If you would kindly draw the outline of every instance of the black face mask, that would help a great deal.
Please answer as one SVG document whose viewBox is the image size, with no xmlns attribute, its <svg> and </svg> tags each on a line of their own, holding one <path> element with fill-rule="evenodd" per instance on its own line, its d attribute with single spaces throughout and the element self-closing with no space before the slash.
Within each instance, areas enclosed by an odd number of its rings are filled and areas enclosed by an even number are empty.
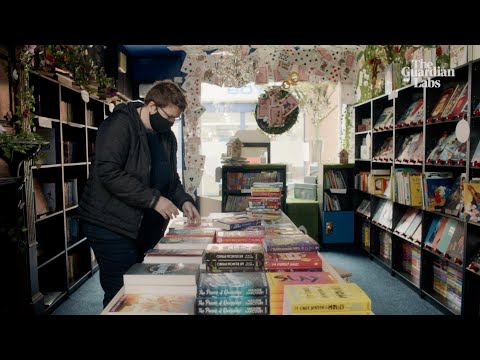
<svg viewBox="0 0 480 360">
<path fill-rule="evenodd" d="M 152 114 L 149 115 L 149 117 L 150 123 L 152 127 L 156 132 L 161 133 L 166 132 L 171 129 L 171 128 L 174 124 L 174 122 L 172 122 L 165 118 L 160 115 L 158 111 L 156 113 Z"/>
</svg>

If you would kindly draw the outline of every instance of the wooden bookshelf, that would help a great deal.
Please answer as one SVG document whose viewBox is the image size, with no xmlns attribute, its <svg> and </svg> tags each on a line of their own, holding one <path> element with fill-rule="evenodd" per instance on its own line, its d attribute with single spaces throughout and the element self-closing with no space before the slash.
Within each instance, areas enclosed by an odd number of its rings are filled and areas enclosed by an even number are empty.
<svg viewBox="0 0 480 360">
<path fill-rule="evenodd" d="M 465 172 L 468 180 L 480 176 L 480 167 L 471 164 L 473 153 L 480 140 L 480 123 L 472 113 L 480 101 L 480 61 L 476 60 L 456 69 L 454 78 L 438 78 L 441 84 L 441 88 L 425 88 L 410 86 L 399 89 L 396 98 L 383 95 L 355 106 L 355 130 L 364 118 L 371 118 L 372 129 L 385 107 L 393 107 L 394 119 L 394 128 L 378 131 L 358 131 L 355 135 L 355 175 L 362 171 L 369 172 L 373 169 L 388 169 L 411 168 L 422 172 L 451 172 L 454 180 Z M 370 257 L 381 262 L 383 266 L 398 278 L 407 283 L 421 296 L 436 305 L 445 313 L 480 316 L 480 278 L 479 273 L 468 268 L 472 259 L 480 250 L 480 226 L 460 217 L 425 209 L 423 204 L 418 208 L 422 223 L 422 237 L 419 243 L 394 231 L 400 220 L 410 206 L 391 200 L 385 200 L 392 202 L 393 210 L 392 223 L 391 262 L 385 261 L 379 251 L 379 237 L 382 231 L 389 231 L 372 222 L 370 234 L 371 238 L 371 249 L 365 249 L 362 243 L 362 227 L 369 223 L 363 215 L 355 212 L 355 237 L 357 245 L 365 250 Z M 464 229 L 463 258 L 454 260 L 423 245 L 434 217 L 446 218 L 458 222 L 456 226 Z M 462 163 L 430 163 L 426 161 L 442 134 L 446 131 L 454 132 L 457 125 L 461 119 L 467 120 L 471 130 L 470 137 L 466 144 L 466 161 Z M 465 113 L 454 119 L 435 119 L 427 121 L 440 96 L 445 89 L 464 83 L 468 84 L 468 105 Z M 416 163 L 396 161 L 403 141 L 412 134 L 420 134 L 423 142 L 423 161 Z M 412 102 L 423 98 L 424 112 L 420 123 L 401 126 L 399 121 Z M 438 289 L 438 275 L 442 270 L 445 275 L 450 271 L 458 275 L 455 293 L 441 294 Z M 371 201 L 371 220 L 383 195 L 373 195 L 357 189 L 354 198 L 354 209 L 357 209 L 363 200 Z M 393 163 L 386 159 L 375 160 L 375 153 L 390 135 L 393 139 Z M 364 138 L 371 133 L 370 162 L 360 155 L 360 146 Z M 412 275 L 410 262 L 413 255 L 418 263 L 415 270 L 416 276 Z"/>
<path fill-rule="evenodd" d="M 94 259 L 88 240 L 82 233 L 77 216 L 77 208 L 89 174 L 98 127 L 109 113 L 108 104 L 91 96 L 88 102 L 84 102 L 79 91 L 68 87 L 48 77 L 32 72 L 30 76 L 30 83 L 34 88 L 36 118 L 34 122 L 38 132 L 50 143 L 40 151 L 44 154 L 41 167 L 37 167 L 29 161 L 28 165 L 29 171 L 25 191 L 33 196 L 27 196 L 26 203 L 29 242 L 35 245 L 29 261 L 30 281 L 30 288 L 37 290 L 38 298 L 42 298 L 35 314 L 50 313 L 65 299 L 87 280 L 98 267 Z M 37 213 L 42 201 L 46 201 L 47 212 Z M 36 195 L 33 183 L 38 183 Z"/>
</svg>

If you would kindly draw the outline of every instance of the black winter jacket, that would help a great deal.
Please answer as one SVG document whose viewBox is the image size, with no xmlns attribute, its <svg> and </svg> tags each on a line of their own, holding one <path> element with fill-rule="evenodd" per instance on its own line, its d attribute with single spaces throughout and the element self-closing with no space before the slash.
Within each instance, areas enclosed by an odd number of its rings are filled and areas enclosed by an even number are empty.
<svg viewBox="0 0 480 360">
<path fill-rule="evenodd" d="M 156 189 L 150 187 L 150 179 L 151 159 L 149 146 L 145 129 L 136 109 L 144 104 L 140 102 L 130 102 L 126 104 L 120 104 L 116 106 L 113 113 L 100 125 L 96 139 L 95 154 L 89 178 L 86 184 L 78 209 L 79 218 L 104 227 L 121 234 L 136 239 L 142 222 L 144 208 L 153 208 L 160 196 L 168 198 L 181 210 L 184 202 L 189 201 L 194 202 L 191 196 L 186 193 L 181 183 L 177 172 L 176 163 L 177 144 L 176 139 L 172 131 L 159 135 L 166 144 L 167 152 L 170 156 L 171 176 L 168 194 L 162 194 Z M 169 223 L 165 220 L 164 227 Z"/>
</svg>

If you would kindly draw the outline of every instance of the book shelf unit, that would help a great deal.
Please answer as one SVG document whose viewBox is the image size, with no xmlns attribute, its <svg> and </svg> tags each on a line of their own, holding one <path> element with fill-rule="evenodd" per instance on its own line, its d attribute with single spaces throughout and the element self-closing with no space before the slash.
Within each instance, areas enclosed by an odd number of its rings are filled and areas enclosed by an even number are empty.
<svg viewBox="0 0 480 360">
<path fill-rule="evenodd" d="M 480 167 L 476 167 L 471 164 L 473 153 L 480 139 L 480 116 L 475 116 L 471 113 L 480 101 L 480 61 L 473 61 L 455 69 L 455 77 L 439 77 L 441 88 L 424 88 L 411 85 L 398 90 L 396 96 L 383 95 L 355 106 L 355 131 L 364 118 L 371 118 L 372 128 L 385 107 L 393 106 L 394 112 L 394 127 L 380 131 L 367 130 L 355 133 L 355 174 L 364 171 L 368 172 L 374 169 L 407 168 L 418 169 L 424 176 L 425 172 L 452 172 L 454 180 L 466 172 L 467 180 L 480 176 Z M 410 206 L 388 199 L 393 205 L 392 227 L 388 228 L 372 221 L 376 208 L 386 197 L 382 195 L 374 195 L 356 188 L 354 199 L 354 210 L 365 199 L 370 201 L 371 210 L 369 218 L 355 211 L 355 242 L 371 257 L 383 265 L 392 275 L 402 279 L 408 284 L 423 298 L 437 305 L 444 313 L 451 314 L 480 316 L 480 271 L 468 268 L 472 258 L 480 249 L 480 224 L 473 224 L 464 219 L 437 211 L 430 211 L 421 206 L 417 207 L 422 217 L 422 235 L 420 243 L 394 232 L 400 220 Z M 441 135 L 447 130 L 454 131 L 461 118 L 427 121 L 443 90 L 460 83 L 467 83 L 469 92 L 467 110 L 464 117 L 470 125 L 471 132 L 466 147 L 466 162 L 450 164 L 446 161 L 441 164 L 425 162 Z M 434 217 L 445 217 L 460 222 L 456 225 L 464 227 L 463 258 L 458 262 L 441 253 L 424 246 L 426 237 Z M 416 133 L 422 133 L 424 147 L 422 162 L 410 162 L 398 161 L 399 151 L 405 137 Z M 433 289 L 439 269 L 447 279 L 452 280 L 452 273 L 458 274 L 462 279 L 461 284 L 457 278 L 455 284 L 460 300 L 460 305 Z M 399 126 L 395 125 L 412 102 L 423 97 L 424 110 L 422 121 L 414 126 Z M 393 137 L 393 158 L 374 161 L 372 157 L 388 135 Z M 362 139 L 371 133 L 370 161 L 360 159 L 360 147 Z M 412 275 L 412 258 L 414 258 L 416 272 L 417 276 Z M 369 246 L 362 240 L 369 238 Z M 391 244 L 384 240 L 391 237 Z M 447 282 L 449 290 L 451 284 Z"/>
<path fill-rule="evenodd" d="M 320 200 L 321 217 L 322 225 L 322 242 L 324 245 L 338 243 L 354 243 L 354 231 L 353 227 L 354 219 L 353 205 L 354 183 L 354 178 L 353 174 L 354 168 L 354 164 L 328 164 L 321 167 L 320 178 L 322 182 L 320 185 L 323 190 L 323 195 Z M 345 188 L 334 188 L 328 185 L 333 183 L 329 174 L 340 174 L 346 186 Z M 337 199 L 340 210 L 326 210 L 327 202 L 327 195 Z M 338 177 L 334 178 L 338 183 Z"/>
<path fill-rule="evenodd" d="M 82 100 L 81 91 L 58 82 L 54 79 L 32 71 L 30 75 L 30 85 L 34 87 L 35 107 L 36 117 L 34 121 L 37 130 L 49 144 L 40 151 L 44 153 L 39 168 L 30 161 L 26 165 L 30 173 L 31 181 L 27 182 L 26 193 L 32 192 L 33 196 L 27 196 L 26 203 L 30 244 L 35 244 L 29 263 L 31 277 L 30 286 L 37 289 L 43 299 L 40 313 L 50 313 L 67 297 L 98 269 L 95 258 L 87 240 L 80 228 L 77 215 L 78 204 L 90 172 L 91 161 L 94 154 L 97 128 L 110 112 L 107 103 L 89 95 L 89 102 Z M 46 207 L 46 212 L 37 210 L 42 206 Z"/>
<path fill-rule="evenodd" d="M 250 197 L 250 185 L 254 182 L 283 182 L 282 197 L 282 203 L 281 207 L 282 211 L 286 212 L 286 197 L 287 193 L 286 182 L 286 165 L 278 164 L 261 164 L 257 165 L 253 164 L 244 164 L 240 165 L 222 165 L 222 212 L 227 212 L 244 211 L 248 205 L 247 197 Z M 229 176 L 244 176 L 247 174 L 252 174 L 252 177 L 247 185 L 237 185 L 229 183 Z M 256 180 L 261 173 L 273 174 L 271 173 L 276 172 L 276 176 L 269 181 L 261 180 Z M 244 198 L 244 201 L 230 203 L 229 197 L 235 200 L 238 198 Z M 233 205 L 237 204 L 238 206 L 231 207 L 229 204 Z"/>
</svg>

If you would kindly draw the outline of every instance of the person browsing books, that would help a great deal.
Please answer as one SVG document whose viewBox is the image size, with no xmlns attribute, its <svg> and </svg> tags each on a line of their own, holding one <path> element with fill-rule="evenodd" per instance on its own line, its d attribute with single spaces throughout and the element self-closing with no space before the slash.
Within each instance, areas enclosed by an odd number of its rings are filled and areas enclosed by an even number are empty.
<svg viewBox="0 0 480 360">
<path fill-rule="evenodd" d="M 177 143 L 171 128 L 180 117 L 187 105 L 185 97 L 181 89 L 173 81 L 165 80 L 155 84 L 146 95 L 144 102 L 134 101 L 117 105 L 111 115 L 103 121 L 98 130 L 95 148 L 95 157 L 92 163 L 90 175 L 78 208 L 78 214 L 82 222 L 82 228 L 89 241 L 99 265 L 101 286 L 105 293 L 103 302 L 104 308 L 120 289 L 123 285 L 123 275 L 134 263 L 142 262 L 145 251 L 152 249 L 163 235 L 170 219 L 175 218 L 181 209 L 189 221 L 200 223 L 201 219 L 191 196 L 185 192 L 176 169 Z"/>
</svg>

